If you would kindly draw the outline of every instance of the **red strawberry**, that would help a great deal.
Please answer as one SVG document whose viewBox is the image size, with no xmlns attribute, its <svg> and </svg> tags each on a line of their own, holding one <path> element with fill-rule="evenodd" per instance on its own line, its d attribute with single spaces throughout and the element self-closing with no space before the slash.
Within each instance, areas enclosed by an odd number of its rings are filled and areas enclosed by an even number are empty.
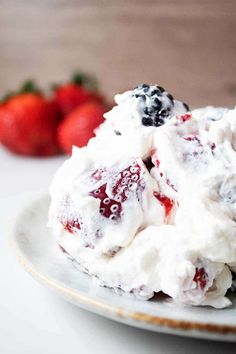
<svg viewBox="0 0 236 354">
<path fill-rule="evenodd" d="M 72 145 L 80 147 L 86 146 L 89 140 L 94 136 L 94 129 L 98 127 L 104 120 L 103 115 L 105 112 L 104 106 L 98 103 L 94 102 L 88 102 L 79 107 L 74 110 L 63 120 L 59 126 L 58 131 L 58 141 L 60 146 L 65 153 L 71 154 Z"/>
<path fill-rule="evenodd" d="M 12 96 L 5 102 L 0 105 L 0 139 L 1 143 L 12 151 L 19 154 L 39 156 L 48 156 L 58 153 L 58 148 L 56 142 L 57 115 L 52 103 L 46 100 L 44 97 L 37 93 L 21 93 L 15 96 Z"/>
<path fill-rule="evenodd" d="M 88 194 L 100 200 L 100 213 L 101 215 L 114 221 L 118 221 L 121 217 L 122 209 L 122 203 L 126 201 L 131 193 L 132 195 L 132 187 L 140 189 L 139 185 L 141 168 L 137 162 L 136 164 L 127 168 L 119 173 L 119 177 L 116 182 L 112 189 L 112 195 L 114 196 L 112 199 L 107 196 L 106 190 L 107 184 L 102 185 L 100 188 L 93 191 Z"/>
<path fill-rule="evenodd" d="M 55 92 L 54 101 L 58 107 L 59 110 L 62 116 L 64 116 L 71 112 L 73 109 L 87 101 L 89 97 L 89 92 L 82 87 L 83 86 L 78 86 L 74 84 L 65 84 L 67 85 L 60 86 Z"/>
<path fill-rule="evenodd" d="M 88 101 L 93 101 L 97 102 L 104 103 L 104 98 L 96 90 L 96 84 L 93 78 L 88 77 L 88 76 L 83 74 L 77 73 L 72 78 L 70 82 L 62 85 L 57 86 L 54 92 L 54 97 L 53 99 L 62 117 L 68 114 L 74 109 L 80 105 Z"/>
<path fill-rule="evenodd" d="M 109 218 L 115 221 L 120 219 L 122 207 L 121 206 L 121 202 L 117 201 L 113 199 L 110 199 L 106 193 L 106 183 L 99 188 L 99 189 L 92 191 L 89 195 L 100 200 L 100 214 L 107 218 Z"/>
</svg>

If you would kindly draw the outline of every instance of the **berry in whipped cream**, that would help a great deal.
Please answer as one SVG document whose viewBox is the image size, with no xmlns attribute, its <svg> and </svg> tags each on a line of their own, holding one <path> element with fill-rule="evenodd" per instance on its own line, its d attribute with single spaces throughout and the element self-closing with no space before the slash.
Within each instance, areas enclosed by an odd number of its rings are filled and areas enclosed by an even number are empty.
<svg viewBox="0 0 236 354">
<path fill-rule="evenodd" d="M 158 127 L 164 124 L 166 120 L 171 118 L 174 114 L 175 106 L 175 101 L 172 95 L 165 91 L 165 89 L 159 86 L 152 86 L 145 84 L 141 84 L 135 88 L 132 92 L 132 97 L 139 101 L 139 104 L 142 117 L 142 124 L 145 126 L 153 126 Z M 183 111 L 189 111 L 189 107 L 184 103 L 182 105 Z"/>
<path fill-rule="evenodd" d="M 172 287 L 173 295 L 177 300 L 186 304 L 199 305 L 208 305 L 210 304 L 218 308 L 222 307 L 222 303 L 225 306 L 229 305 L 229 300 L 221 296 L 226 292 L 226 291 L 232 281 L 232 278 L 228 267 L 223 264 L 213 262 L 202 257 L 198 257 L 190 252 L 188 256 L 185 256 L 184 262 L 186 267 L 182 287 L 174 294 L 176 289 Z M 182 273 L 183 269 L 181 270 L 176 264 L 177 271 Z M 217 296 L 219 297 L 217 302 Z"/>
<path fill-rule="evenodd" d="M 227 291 L 232 285 L 232 271 L 236 271 L 236 206 L 236 171 L 235 167 L 236 155 L 236 110 L 209 107 L 189 112 L 184 103 L 177 101 L 161 87 L 148 85 L 141 85 L 114 98 L 118 105 L 105 115 L 106 120 L 94 139 L 83 149 L 74 148 L 72 156 L 58 171 L 52 184 L 51 191 L 50 224 L 53 228 L 58 242 L 72 259 L 80 265 L 82 270 L 98 280 L 100 286 L 105 286 L 121 293 L 133 294 L 143 299 L 151 298 L 154 294 L 163 292 L 176 301 L 189 305 L 222 308 L 230 305 L 230 300 L 227 296 Z M 144 126 L 143 118 L 147 119 Z"/>
<path fill-rule="evenodd" d="M 93 249 L 99 247 L 103 253 L 110 256 L 114 256 L 137 231 L 149 218 L 149 211 L 145 210 L 148 206 L 147 202 L 150 194 L 152 198 L 151 204 L 155 204 L 150 209 L 152 218 L 154 223 L 159 222 L 164 214 L 164 207 L 161 203 L 157 202 L 153 194 L 156 184 L 149 174 L 141 159 L 129 159 L 113 166 L 101 166 L 94 169 L 92 164 L 82 172 L 80 176 L 76 173 L 75 185 L 76 191 L 76 198 L 69 188 L 63 192 L 58 202 L 56 215 L 58 220 L 65 231 L 76 236 L 84 246 Z M 73 176 L 68 176 L 71 184 L 73 182 Z M 82 155 L 79 162 L 83 163 Z M 125 234 L 128 227 L 129 234 Z M 152 211 L 156 209 L 157 215 Z"/>
<path fill-rule="evenodd" d="M 203 267 L 199 268 L 197 266 L 193 280 L 200 289 L 203 290 L 205 289 L 207 282 L 208 275 Z"/>
<path fill-rule="evenodd" d="M 152 146 L 153 137 L 157 128 L 172 120 L 176 116 L 180 116 L 187 113 L 189 109 L 187 105 L 182 102 L 175 99 L 160 86 L 143 84 L 138 86 L 134 89 L 115 95 L 115 99 L 116 105 L 108 112 L 104 114 L 105 122 L 95 131 L 96 135 L 95 139 L 90 140 L 89 147 L 93 146 L 96 150 L 99 145 L 103 147 L 112 145 L 116 155 L 121 155 L 133 157 L 137 156 L 145 160 L 149 159 Z"/>
<path fill-rule="evenodd" d="M 113 178 L 111 189 L 112 198 L 108 195 L 106 191 L 107 187 L 107 182 L 100 187 L 90 192 L 89 195 L 100 200 L 100 213 L 103 217 L 108 218 L 113 221 L 119 221 L 122 215 L 123 210 L 122 205 L 132 194 L 136 194 L 136 198 L 140 199 L 142 190 L 145 188 L 145 182 L 141 178 L 141 166 L 134 160 L 129 167 L 119 172 L 115 172 L 115 177 L 111 175 L 110 177 Z M 95 171 L 95 175 L 99 176 L 99 173 Z M 94 173 L 91 175 L 94 176 Z"/>
</svg>

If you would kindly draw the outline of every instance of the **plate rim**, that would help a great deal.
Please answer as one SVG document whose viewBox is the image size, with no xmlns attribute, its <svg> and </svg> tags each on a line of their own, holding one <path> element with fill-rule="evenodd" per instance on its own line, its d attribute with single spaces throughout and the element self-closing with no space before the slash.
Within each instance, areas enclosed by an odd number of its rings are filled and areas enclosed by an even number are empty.
<svg viewBox="0 0 236 354">
<path fill-rule="evenodd" d="M 45 198 L 48 194 L 44 193 L 28 203 L 18 215 L 16 219 L 8 240 L 10 248 L 17 261 L 30 275 L 41 283 L 45 285 L 66 297 L 76 300 L 87 309 L 93 311 L 85 306 L 89 306 L 94 309 L 94 312 L 104 311 L 108 314 L 117 317 L 122 321 L 122 319 L 130 320 L 160 328 L 172 330 L 186 331 L 185 333 L 189 333 L 192 331 L 196 331 L 200 334 L 231 335 L 236 335 L 236 325 L 207 323 L 196 321 L 175 319 L 128 310 L 122 307 L 109 304 L 104 301 L 96 299 L 88 294 L 84 294 L 78 290 L 76 291 L 57 280 L 55 280 L 37 269 L 25 256 L 18 244 L 16 237 L 16 228 L 20 215 L 24 213 L 29 207 Z M 170 333 L 174 334 L 174 332 L 166 332 L 164 333 Z M 206 337 L 200 336 L 202 338 L 209 339 Z M 180 333 L 184 335 L 184 331 Z"/>
</svg>

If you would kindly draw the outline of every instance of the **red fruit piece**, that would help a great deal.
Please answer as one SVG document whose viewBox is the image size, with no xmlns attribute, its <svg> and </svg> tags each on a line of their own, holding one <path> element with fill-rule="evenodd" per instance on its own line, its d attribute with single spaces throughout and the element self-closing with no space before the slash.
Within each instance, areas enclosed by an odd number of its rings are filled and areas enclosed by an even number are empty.
<svg viewBox="0 0 236 354">
<path fill-rule="evenodd" d="M 98 189 L 93 191 L 88 195 L 95 197 L 94 198 L 100 199 L 100 214 L 107 218 L 112 219 L 110 220 L 116 221 L 120 219 L 122 208 L 121 203 L 109 198 L 106 192 L 106 184 L 105 184 Z"/>
<path fill-rule="evenodd" d="M 100 188 L 92 191 L 89 195 L 95 198 L 100 199 L 100 213 L 101 215 L 114 221 L 118 221 L 122 215 L 122 203 L 126 201 L 129 197 L 129 195 L 135 192 L 138 198 L 138 191 L 144 189 L 140 184 L 140 180 L 141 168 L 138 163 L 135 163 L 124 170 L 119 172 L 117 178 L 113 180 L 113 185 L 111 189 L 111 193 L 114 198 L 110 198 L 106 193 L 107 183 L 103 184 Z M 105 170 L 97 170 L 90 176 L 96 180 L 98 180 L 99 172 Z"/>
<path fill-rule="evenodd" d="M 199 268 L 197 266 L 193 280 L 197 285 L 198 288 L 199 286 L 201 290 L 204 290 L 206 286 L 207 282 L 208 276 L 204 268 L 203 267 Z"/>
<path fill-rule="evenodd" d="M 179 122 L 183 123 L 191 119 L 192 117 L 193 116 L 189 113 L 184 114 L 179 116 L 176 116 L 176 118 Z"/>
<path fill-rule="evenodd" d="M 75 232 L 74 231 L 74 228 L 80 229 L 80 225 L 78 221 L 71 220 L 69 221 L 68 219 L 66 223 L 63 223 L 63 225 L 64 229 L 65 229 L 71 233 Z"/>
<path fill-rule="evenodd" d="M 15 153 L 26 155 L 41 156 L 48 156 L 56 154 L 59 150 L 56 141 L 56 132 L 58 117 L 53 104 L 40 95 L 35 93 L 23 93 L 12 97 L 2 104 L 0 106 L 0 139 L 1 143 Z"/>
<path fill-rule="evenodd" d="M 158 192 L 154 192 L 154 195 L 160 202 L 164 207 L 165 209 L 165 216 L 168 217 L 168 215 L 169 215 L 174 204 L 174 201 L 169 198 L 166 196 Z"/>
<path fill-rule="evenodd" d="M 58 131 L 58 141 L 60 146 L 65 153 L 71 154 L 72 146 L 73 145 L 80 147 L 86 146 L 89 140 L 95 135 L 94 131 L 104 120 L 103 115 L 105 112 L 104 106 L 98 103 L 94 102 L 85 103 L 74 110 L 65 118 L 59 126 Z"/>
<path fill-rule="evenodd" d="M 140 180 L 141 167 L 138 163 L 134 163 L 134 164 L 125 169 L 125 170 L 121 171 L 118 179 L 116 184 L 113 186 L 112 191 L 113 195 L 115 196 L 116 200 L 121 200 L 119 201 L 123 202 L 127 199 L 130 192 L 132 192 L 132 188 L 136 188 L 137 187 Z"/>
</svg>

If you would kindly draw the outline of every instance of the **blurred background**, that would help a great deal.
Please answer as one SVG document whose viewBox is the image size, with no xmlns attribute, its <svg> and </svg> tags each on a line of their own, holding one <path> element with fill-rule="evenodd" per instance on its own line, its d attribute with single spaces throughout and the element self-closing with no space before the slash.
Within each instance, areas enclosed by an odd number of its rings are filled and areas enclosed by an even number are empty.
<svg viewBox="0 0 236 354">
<path fill-rule="evenodd" d="M 193 106 L 199 106 L 210 104 L 232 106 L 236 103 L 236 42 L 234 32 L 236 21 L 236 1 L 204 0 L 145 0 L 118 0 L 43 0 L 39 1 L 25 0 L 0 0 L 0 94 L 16 86 L 27 77 L 35 77 L 43 86 L 52 81 L 65 80 L 72 71 L 78 68 L 97 76 L 103 91 L 110 97 L 141 82 L 157 83 L 165 87 L 169 92 Z"/>
</svg>

